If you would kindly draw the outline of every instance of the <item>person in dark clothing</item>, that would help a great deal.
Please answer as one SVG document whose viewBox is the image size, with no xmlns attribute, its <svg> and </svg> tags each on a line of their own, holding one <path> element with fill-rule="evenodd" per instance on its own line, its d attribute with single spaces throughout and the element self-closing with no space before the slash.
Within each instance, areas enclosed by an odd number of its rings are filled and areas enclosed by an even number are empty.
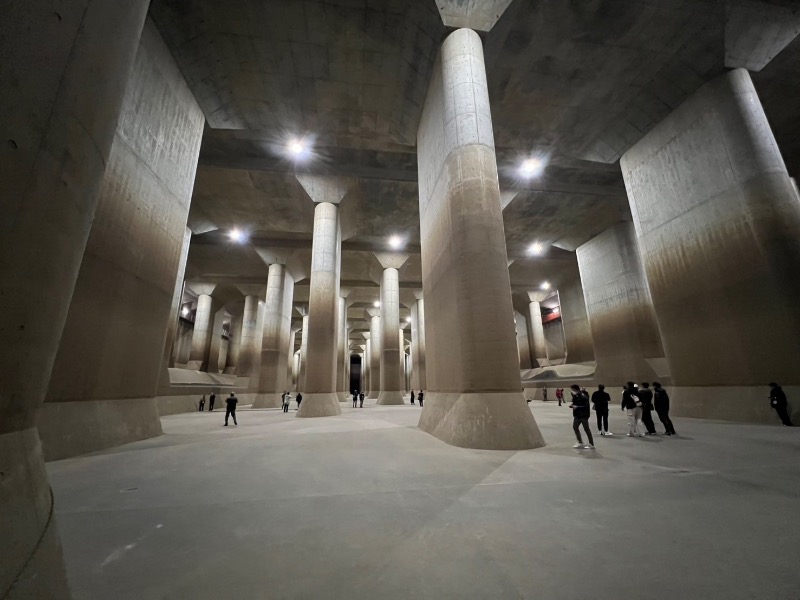
<svg viewBox="0 0 800 600">
<path fill-rule="evenodd" d="M 590 449 L 594 449 L 593 438 L 589 425 L 590 409 L 590 400 L 588 394 L 585 390 L 581 390 L 577 384 L 571 385 L 572 401 L 569 407 L 573 409 L 573 428 L 578 442 L 574 446 L 575 448 Z M 588 444 L 584 446 L 579 428 L 582 425 L 588 439 Z"/>
<path fill-rule="evenodd" d="M 543 401 L 546 402 L 548 401 L 548 390 L 546 386 L 543 389 Z"/>
<path fill-rule="evenodd" d="M 209 401 L 209 412 L 213 410 L 215 402 L 216 396 L 213 392 L 210 396 Z"/>
<path fill-rule="evenodd" d="M 365 393 L 364 395 L 363 390 L 359 395 L 359 400 L 360 404 L 359 407 L 363 407 L 363 403 L 365 398 Z"/>
<path fill-rule="evenodd" d="M 641 419 L 646 428 L 646 435 L 656 435 L 656 431 L 655 424 L 652 417 L 653 405 L 653 392 L 650 390 L 648 382 L 643 382 L 639 391 L 638 396 L 642 404 L 642 415 Z"/>
<path fill-rule="evenodd" d="M 784 426 L 793 426 L 793 425 L 788 412 L 788 400 L 780 385 L 774 382 L 769 382 L 770 394 L 769 398 L 771 407 L 776 411 L 781 421 Z"/>
<path fill-rule="evenodd" d="M 302 400 L 302 394 L 298 392 L 296 396 L 297 409 L 298 411 Z"/>
<path fill-rule="evenodd" d="M 357 391 L 354 391 L 352 395 L 353 404 L 353 408 L 357 407 L 357 403 L 358 401 L 359 395 Z"/>
<path fill-rule="evenodd" d="M 562 403 L 564 399 L 563 396 L 564 396 L 562 388 L 557 388 L 555 394 L 558 401 L 558 407 L 562 406 Z"/>
<path fill-rule="evenodd" d="M 411 390 L 410 397 L 410 401 L 411 405 L 414 405 L 415 403 L 415 397 L 414 390 Z"/>
<path fill-rule="evenodd" d="M 418 401 L 420 407 L 423 407 L 424 395 L 424 393 L 421 389 L 417 397 Z"/>
<path fill-rule="evenodd" d="M 660 421 L 665 426 L 665 435 L 671 436 L 673 435 L 677 435 L 671 420 L 669 417 L 669 397 L 666 391 L 659 382 L 653 382 L 654 394 L 654 408 Z"/>
<path fill-rule="evenodd" d="M 637 396 L 635 384 L 632 382 L 627 382 L 627 385 L 623 388 L 622 401 L 621 406 L 622 410 L 627 412 L 628 420 L 628 431 L 627 435 L 631 437 L 635 436 L 639 437 L 643 437 L 641 416 L 642 416 L 641 402 Z"/>
<path fill-rule="evenodd" d="M 228 421 L 229 417 L 232 417 L 235 425 L 239 425 L 236 418 L 236 406 L 238 402 L 238 399 L 232 391 L 230 395 L 226 400 L 226 408 L 225 421 L 224 426 L 228 426 Z"/>
<path fill-rule="evenodd" d="M 204 411 L 206 400 L 205 395 L 203 395 L 199 403 L 199 409 L 197 409 L 201 412 Z"/>
<path fill-rule="evenodd" d="M 605 386 L 599 383 L 597 391 L 592 394 L 591 400 L 594 406 L 593 407 L 596 413 L 597 425 L 600 435 L 603 436 L 607 435 L 609 436 L 614 435 L 608 431 L 608 422 L 610 395 L 605 390 Z"/>
</svg>

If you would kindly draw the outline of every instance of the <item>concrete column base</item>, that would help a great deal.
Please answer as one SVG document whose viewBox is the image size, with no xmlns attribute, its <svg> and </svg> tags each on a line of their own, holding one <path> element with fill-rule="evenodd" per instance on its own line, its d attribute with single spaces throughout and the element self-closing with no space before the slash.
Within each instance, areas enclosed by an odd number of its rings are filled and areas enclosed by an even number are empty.
<svg viewBox="0 0 800 600">
<path fill-rule="evenodd" d="M 380 394 L 379 391 L 370 391 L 366 397 L 368 399 L 378 399 Z"/>
<path fill-rule="evenodd" d="M 7 599 L 12 600 L 35 598 L 71 598 L 67 581 L 61 546 L 51 503 L 52 499 L 44 465 L 42 450 L 36 429 L 32 429 L 0 435 L 0 472 L 4 474 L 0 479 L 0 508 L 4 516 L 0 523 L 0 539 L 4 540 L 0 547 L 0 592 L 8 591 Z"/>
<path fill-rule="evenodd" d="M 418 427 L 450 445 L 467 448 L 503 450 L 522 450 L 543 447 L 545 443 L 522 392 L 491 392 L 457 393 L 425 392 L 424 405 Z"/>
<path fill-rule="evenodd" d="M 341 414 L 341 409 L 336 392 L 328 393 L 312 393 L 304 394 L 299 409 L 296 414 L 296 417 L 318 417 L 333 416 Z"/>
<path fill-rule="evenodd" d="M 339 391 L 338 393 L 337 391 L 337 395 L 339 402 L 347 402 L 352 397 L 347 394 L 347 393 L 343 391 Z"/>
<path fill-rule="evenodd" d="M 201 394 L 166 396 L 157 396 L 155 399 L 160 417 L 161 416 L 199 411 L 199 402 L 202 396 L 202 392 Z M 208 400 L 208 394 L 206 394 L 206 404 L 203 410 L 208 411 L 209 407 Z"/>
<path fill-rule="evenodd" d="M 780 425 L 780 420 L 775 410 L 771 408 L 769 401 L 769 388 L 765 385 L 761 386 L 666 387 L 670 397 L 670 416 Z M 789 413 L 793 423 L 800 426 L 800 386 L 782 386 L 789 401 Z"/>
<path fill-rule="evenodd" d="M 125 399 L 61 402 L 45 402 L 38 413 L 37 426 L 46 461 L 59 460 L 161 435 L 162 431 L 159 410 L 155 398 L 142 398 L 138 399 Z"/>
<path fill-rule="evenodd" d="M 403 392 L 399 391 L 381 391 L 378 397 L 377 405 L 401 405 L 405 404 L 403 397 Z"/>
<path fill-rule="evenodd" d="M 282 408 L 282 393 L 259 393 L 254 396 L 252 403 L 252 408 Z"/>
</svg>

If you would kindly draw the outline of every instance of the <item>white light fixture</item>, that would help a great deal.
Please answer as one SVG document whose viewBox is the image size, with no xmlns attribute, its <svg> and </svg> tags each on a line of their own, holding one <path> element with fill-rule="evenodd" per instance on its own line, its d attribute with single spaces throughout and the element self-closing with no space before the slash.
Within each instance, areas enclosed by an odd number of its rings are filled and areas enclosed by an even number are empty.
<svg viewBox="0 0 800 600">
<path fill-rule="evenodd" d="M 539 255 L 543 252 L 544 248 L 543 244 L 539 242 L 535 242 L 528 247 L 528 253 L 532 255 Z"/>
<path fill-rule="evenodd" d="M 528 179 L 538 176 L 544 171 L 544 165 L 543 161 L 537 158 L 529 158 L 522 162 L 519 168 L 519 173 L 523 178 Z"/>
<path fill-rule="evenodd" d="M 380 307 L 380 303 L 379 301 L 375 301 L 373 304 L 373 305 L 375 308 L 379 308 Z"/>
<path fill-rule="evenodd" d="M 555 307 L 551 309 L 551 312 L 555 314 L 557 314 L 561 311 L 560 310 L 559 306 L 555 306 Z"/>
<path fill-rule="evenodd" d="M 233 241 L 239 243 L 243 243 L 246 239 L 246 234 L 237 228 L 235 228 L 229 232 L 229 238 Z"/>
<path fill-rule="evenodd" d="M 181 310 L 181 314 L 184 316 L 188 315 L 189 311 L 190 310 L 186 307 L 183 307 Z"/>
<path fill-rule="evenodd" d="M 405 319 L 407 323 L 411 323 L 411 319 L 412 320 L 410 316 L 409 317 L 405 317 L 407 318 Z"/>
<path fill-rule="evenodd" d="M 546 281 L 541 284 L 541 289 L 544 290 L 548 290 L 551 288 L 551 284 L 548 282 Z"/>
<path fill-rule="evenodd" d="M 389 238 L 388 242 L 389 246 L 393 249 L 401 249 L 404 244 L 404 240 L 400 236 L 394 235 Z"/>
</svg>

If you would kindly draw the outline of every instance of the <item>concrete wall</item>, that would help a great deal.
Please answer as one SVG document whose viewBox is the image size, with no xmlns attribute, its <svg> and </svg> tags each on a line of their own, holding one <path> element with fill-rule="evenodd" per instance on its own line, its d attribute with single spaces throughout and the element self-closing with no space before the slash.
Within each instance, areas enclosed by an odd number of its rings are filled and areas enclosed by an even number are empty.
<svg viewBox="0 0 800 600">
<path fill-rule="evenodd" d="M 520 369 L 532 369 L 531 353 L 528 334 L 528 328 L 527 319 L 519 313 L 515 312 L 514 316 L 516 331 L 516 336 L 518 349 Z"/>
<path fill-rule="evenodd" d="M 135 400 L 152 398 L 156 392 L 165 339 L 181 255 L 204 118 L 154 25 L 147 21 L 130 78 L 102 186 L 99 201 L 49 385 L 46 402 L 69 402 L 70 407 L 49 407 L 41 413 L 38 423 L 47 460 L 51 460 L 159 434 L 161 430 L 155 403 L 146 400 L 138 407 Z M 95 410 L 97 401 L 128 399 L 113 404 L 115 409 Z M 76 440 L 74 424 L 81 421 L 81 438 Z M 149 411 L 149 420 L 146 424 L 142 411 Z M 65 413 L 77 413 L 74 418 L 65 418 Z"/>
<path fill-rule="evenodd" d="M 566 348 L 567 363 L 573 363 L 585 362 L 594 360 L 593 342 L 580 278 L 574 278 L 560 285 L 558 290 Z"/>
<path fill-rule="evenodd" d="M 800 383 L 800 312 L 797 306 L 800 289 L 800 206 L 769 126 L 746 70 L 732 71 L 705 85 L 622 157 L 621 164 L 658 323 L 673 378 L 676 414 L 725 419 L 737 414 L 750 415 L 749 420 L 775 421 L 766 401 L 766 383 L 774 379 L 786 387 Z M 741 393 L 741 387 L 756 386 L 756 395 Z M 731 386 L 731 391 L 708 390 L 708 386 Z"/>
<path fill-rule="evenodd" d="M 641 264 L 633 223 L 623 222 L 612 227 L 578 248 L 576 252 L 597 365 L 595 380 L 610 386 L 621 386 L 627 381 L 648 381 L 659 380 L 665 384 L 664 377 L 652 366 L 663 362 L 664 354 L 648 288 Z"/>
<path fill-rule="evenodd" d="M 563 359 L 565 355 L 564 334 L 561 319 L 557 319 L 543 324 L 544 335 L 547 347 L 547 356 L 550 361 Z"/>
</svg>

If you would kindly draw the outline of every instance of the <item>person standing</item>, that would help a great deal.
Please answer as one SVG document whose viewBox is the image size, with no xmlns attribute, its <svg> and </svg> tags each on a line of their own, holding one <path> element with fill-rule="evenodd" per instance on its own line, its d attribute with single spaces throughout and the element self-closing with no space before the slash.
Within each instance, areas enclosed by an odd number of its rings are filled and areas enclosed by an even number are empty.
<svg viewBox="0 0 800 600">
<path fill-rule="evenodd" d="M 302 394 L 298 392 L 296 396 L 297 409 L 298 411 L 302 400 Z"/>
<path fill-rule="evenodd" d="M 234 424 L 238 426 L 238 423 L 236 417 L 236 406 L 238 402 L 238 399 L 232 391 L 229 396 L 226 400 L 226 408 L 225 421 L 224 426 L 228 426 L 229 417 L 233 417 Z"/>
<path fill-rule="evenodd" d="M 642 386 L 637 395 L 642 404 L 642 421 L 646 428 L 646 435 L 656 435 L 656 428 L 652 417 L 653 405 L 653 392 L 650 390 L 648 382 L 642 382 L 641 386 Z"/>
<path fill-rule="evenodd" d="M 555 393 L 558 401 L 558 407 L 562 406 L 563 398 L 563 388 L 557 388 Z"/>
<path fill-rule="evenodd" d="M 546 386 L 543 389 L 543 401 L 546 402 L 547 402 L 548 398 L 548 390 Z"/>
<path fill-rule="evenodd" d="M 414 405 L 415 403 L 415 394 L 413 389 L 412 388 L 410 395 L 410 401 L 411 405 Z"/>
<path fill-rule="evenodd" d="M 671 436 L 673 435 L 677 435 L 671 420 L 669 417 L 669 397 L 666 391 L 659 382 L 653 382 L 654 394 L 654 407 L 660 421 L 665 426 L 665 435 Z"/>
<path fill-rule="evenodd" d="M 572 401 L 569 407 L 573 409 L 573 428 L 578 442 L 573 446 L 575 448 L 594 449 L 593 438 L 589 425 L 590 409 L 590 402 L 588 394 L 576 384 L 571 385 Z M 581 425 L 586 433 L 589 443 L 584 446 L 579 428 Z"/>
<path fill-rule="evenodd" d="M 205 407 L 206 399 L 205 395 L 203 395 L 199 403 L 199 411 L 202 412 L 203 412 Z"/>
<path fill-rule="evenodd" d="M 643 438 L 641 422 L 642 409 L 641 411 L 641 403 L 636 393 L 635 384 L 628 381 L 626 386 L 623 390 L 621 407 L 623 411 L 627 411 L 628 423 L 628 431 L 627 436 L 631 437 L 635 436 Z"/>
<path fill-rule="evenodd" d="M 422 391 L 421 389 L 417 397 L 418 401 L 420 407 L 423 407 L 424 395 L 423 389 Z"/>
<path fill-rule="evenodd" d="M 776 411 L 781 421 L 784 426 L 793 426 L 793 425 L 788 412 L 788 401 L 785 393 L 782 389 L 781 386 L 774 382 L 769 382 L 770 394 L 769 398 L 771 407 Z"/>
<path fill-rule="evenodd" d="M 209 399 L 209 412 L 213 411 L 214 406 L 216 397 L 216 394 L 212 392 Z"/>
<path fill-rule="evenodd" d="M 359 396 L 358 391 L 354 391 L 352 395 L 353 407 L 354 409 L 355 407 L 356 409 Z"/>
<path fill-rule="evenodd" d="M 592 395 L 591 400 L 596 414 L 598 430 L 601 436 L 612 436 L 613 434 L 608 431 L 608 420 L 610 396 L 605 390 L 605 386 L 603 384 L 599 384 L 597 389 Z"/>
<path fill-rule="evenodd" d="M 291 397 L 290 393 L 287 390 L 283 395 L 283 412 L 287 414 L 290 405 Z"/>
</svg>

